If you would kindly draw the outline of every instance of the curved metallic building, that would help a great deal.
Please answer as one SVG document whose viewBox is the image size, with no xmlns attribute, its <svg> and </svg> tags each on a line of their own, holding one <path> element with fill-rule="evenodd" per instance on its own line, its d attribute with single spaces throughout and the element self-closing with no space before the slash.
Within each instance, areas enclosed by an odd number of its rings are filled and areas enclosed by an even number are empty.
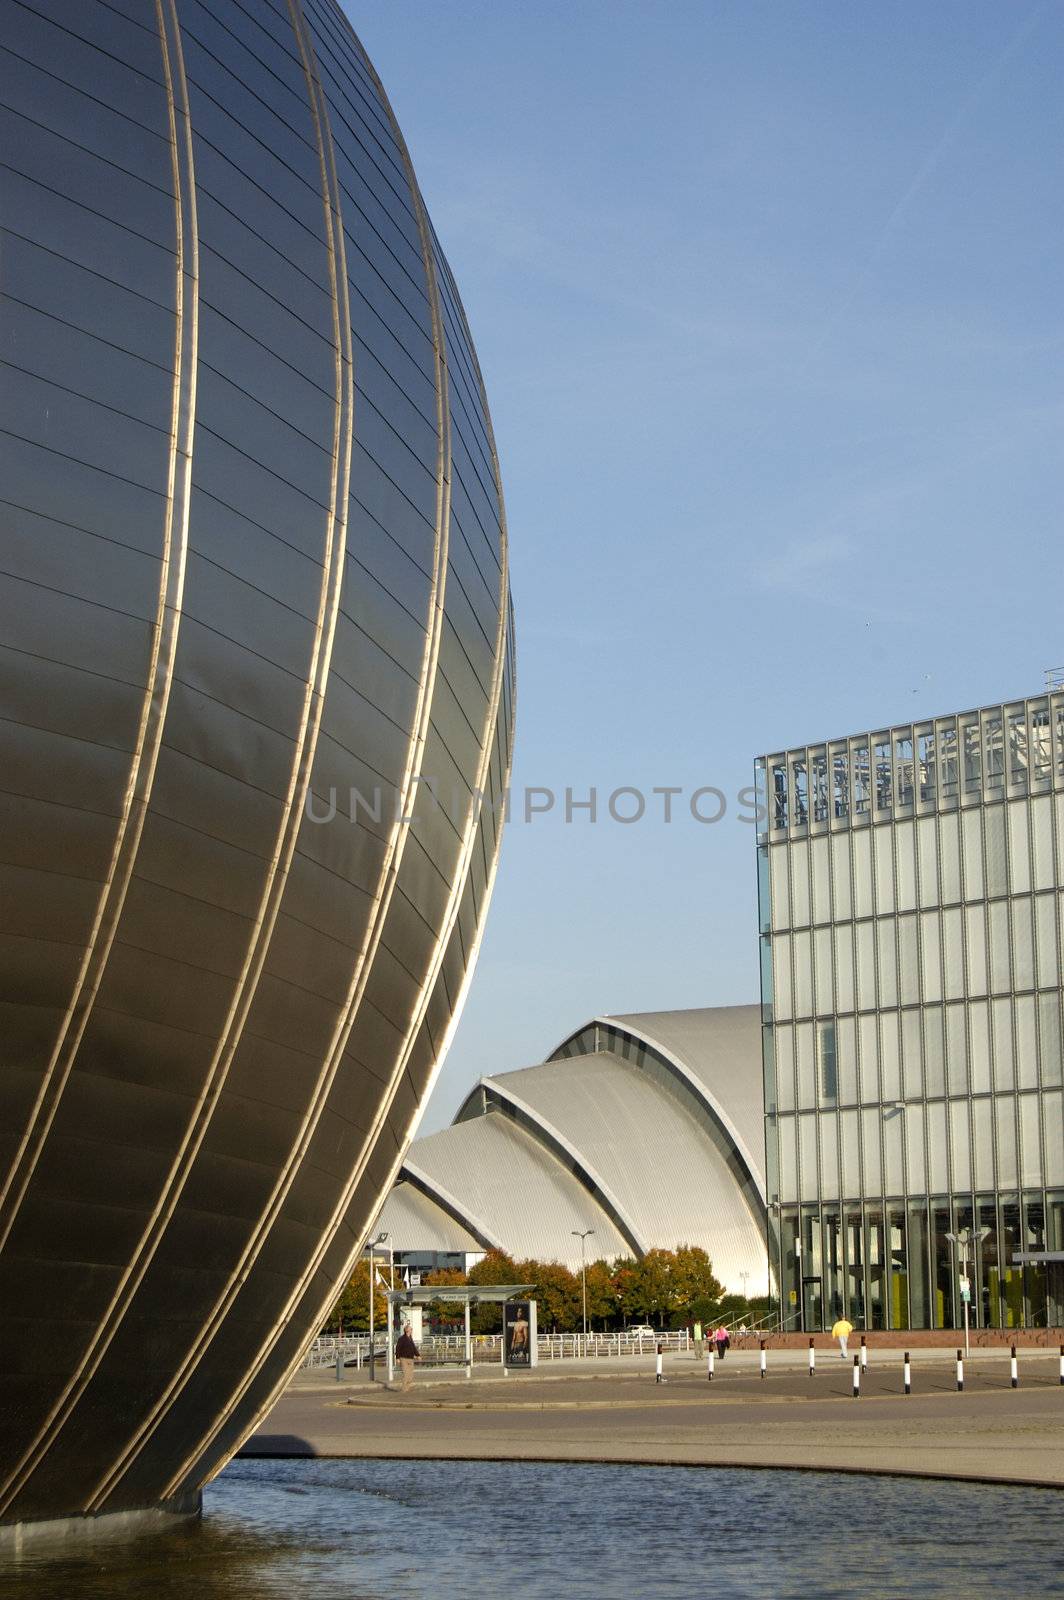
<svg viewBox="0 0 1064 1600">
<path fill-rule="evenodd" d="M 594 1230 L 594 1255 L 610 1259 L 688 1243 L 705 1247 L 728 1290 L 761 1293 L 767 1289 L 760 1007 L 742 1006 L 595 1018 L 571 1036 L 542 1064 L 480 1079 L 450 1127 L 419 1139 L 411 1146 L 379 1221 L 405 1255 L 471 1254 L 497 1248 L 519 1259 L 557 1260 L 578 1268 L 581 1248 L 573 1233 Z"/>
<path fill-rule="evenodd" d="M 0 0 L 2 319 L 0 927 L 0 1522 L 190 1504 L 263 1413 L 318 1326 L 396 1172 L 462 1005 L 495 872 L 512 733 L 513 661 L 505 528 L 491 425 L 467 323 L 383 89 L 335 0 Z"/>
</svg>

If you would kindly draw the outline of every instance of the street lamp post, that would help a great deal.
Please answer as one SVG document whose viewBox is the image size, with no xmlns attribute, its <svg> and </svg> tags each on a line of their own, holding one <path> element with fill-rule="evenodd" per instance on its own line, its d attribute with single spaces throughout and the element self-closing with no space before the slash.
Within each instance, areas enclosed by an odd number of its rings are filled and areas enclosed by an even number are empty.
<svg viewBox="0 0 1064 1600">
<path fill-rule="evenodd" d="M 956 1253 L 959 1284 L 963 1308 L 965 1353 L 967 1359 L 970 1355 L 970 1313 L 971 1281 L 967 1270 L 970 1252 L 974 1260 L 975 1249 L 989 1234 L 991 1230 L 987 1227 L 982 1227 L 974 1236 L 969 1228 L 963 1228 L 956 1233 L 948 1232 L 945 1237 L 954 1245 Z"/>
<path fill-rule="evenodd" d="M 387 1359 L 386 1364 L 387 1382 L 389 1386 L 393 1383 L 394 1375 L 394 1246 L 389 1234 L 383 1234 L 388 1243 L 389 1269 L 389 1291 L 387 1311 Z"/>
<path fill-rule="evenodd" d="M 369 1242 L 369 1341 L 370 1345 L 369 1356 L 369 1363 L 370 1381 L 375 1383 L 375 1343 L 374 1320 L 375 1284 L 374 1275 L 374 1246 L 384 1243 L 388 1236 L 386 1232 L 381 1232 L 377 1237 Z"/>
<path fill-rule="evenodd" d="M 589 1229 L 582 1232 L 575 1230 L 571 1230 L 572 1236 L 581 1238 L 581 1273 L 582 1295 L 582 1323 L 586 1354 L 586 1339 L 588 1330 L 587 1321 L 586 1266 L 586 1238 L 594 1235 L 595 1229 Z"/>
</svg>

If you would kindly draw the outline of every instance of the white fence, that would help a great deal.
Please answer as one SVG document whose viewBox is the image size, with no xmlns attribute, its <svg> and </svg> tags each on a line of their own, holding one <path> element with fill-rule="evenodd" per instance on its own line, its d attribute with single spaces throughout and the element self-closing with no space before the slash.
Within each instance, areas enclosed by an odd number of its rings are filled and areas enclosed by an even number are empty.
<svg viewBox="0 0 1064 1600">
<path fill-rule="evenodd" d="M 668 1352 L 687 1352 L 692 1350 L 693 1342 L 687 1330 L 646 1333 L 577 1333 L 541 1334 L 538 1338 L 538 1357 L 541 1362 L 557 1359 L 590 1359 L 655 1353 L 658 1343 Z M 340 1338 L 324 1336 L 315 1340 L 303 1361 L 304 1368 L 334 1367 L 339 1353 L 345 1365 L 352 1364 L 359 1368 L 369 1360 L 369 1335 L 361 1334 Z M 426 1336 L 420 1344 L 421 1359 L 424 1364 L 465 1364 L 465 1337 L 460 1334 Z M 501 1362 L 500 1334 L 473 1336 L 472 1351 L 474 1363 Z M 378 1360 L 386 1359 L 386 1331 L 382 1329 L 375 1337 Z"/>
</svg>

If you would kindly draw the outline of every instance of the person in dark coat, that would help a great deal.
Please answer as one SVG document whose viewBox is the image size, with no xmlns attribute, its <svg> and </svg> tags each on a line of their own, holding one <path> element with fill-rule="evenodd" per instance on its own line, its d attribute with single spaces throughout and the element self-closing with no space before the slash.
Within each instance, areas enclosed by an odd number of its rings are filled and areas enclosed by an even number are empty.
<svg viewBox="0 0 1064 1600">
<path fill-rule="evenodd" d="M 410 1390 L 413 1383 L 414 1365 L 419 1356 L 419 1352 L 410 1332 L 409 1324 L 404 1324 L 395 1348 L 395 1354 L 399 1364 L 402 1377 L 401 1391 L 405 1393 Z"/>
</svg>

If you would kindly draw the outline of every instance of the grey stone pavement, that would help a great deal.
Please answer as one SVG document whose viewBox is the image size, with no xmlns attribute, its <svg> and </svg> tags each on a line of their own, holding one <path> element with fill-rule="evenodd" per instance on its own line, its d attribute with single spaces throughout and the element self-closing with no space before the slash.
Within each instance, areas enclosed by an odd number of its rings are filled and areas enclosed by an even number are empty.
<svg viewBox="0 0 1064 1600">
<path fill-rule="evenodd" d="M 245 1455 L 617 1462 L 805 1468 L 934 1476 L 1064 1487 L 1064 1395 L 1056 1352 L 1021 1352 L 1018 1389 L 1011 1389 L 1008 1351 L 976 1353 L 965 1365 L 965 1392 L 956 1392 L 955 1354 L 938 1350 L 912 1351 L 912 1395 L 903 1394 L 901 1352 L 875 1350 L 862 1377 L 860 1398 L 853 1398 L 852 1365 L 833 1352 L 817 1351 L 817 1376 L 810 1378 L 803 1352 L 770 1352 L 768 1378 L 759 1378 L 757 1352 L 731 1354 L 707 1382 L 705 1362 L 688 1355 L 665 1355 L 665 1383 L 655 1383 L 654 1358 L 558 1361 L 504 1379 L 494 1366 L 476 1367 L 471 1382 L 460 1369 L 419 1369 L 410 1395 L 385 1387 L 383 1366 L 375 1383 L 351 1369 L 339 1385 L 329 1369 L 300 1373 L 241 1453 Z"/>
</svg>

